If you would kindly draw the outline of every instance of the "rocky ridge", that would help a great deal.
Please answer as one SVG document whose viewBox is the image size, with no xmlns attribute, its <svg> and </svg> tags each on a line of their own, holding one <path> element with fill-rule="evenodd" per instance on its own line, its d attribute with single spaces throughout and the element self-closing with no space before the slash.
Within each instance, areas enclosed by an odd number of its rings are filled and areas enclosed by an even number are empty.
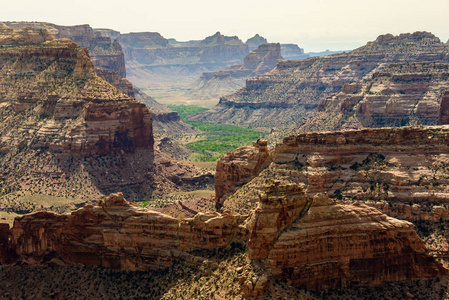
<svg viewBox="0 0 449 300">
<path fill-rule="evenodd" d="M 153 150 L 154 140 L 150 110 L 143 104 L 125 95 L 97 75 L 87 50 L 67 39 L 55 39 L 40 29 L 25 28 L 18 31 L 13 31 L 14 43 L 0 48 L 0 107 L 1 129 L 0 140 L 0 158 L 1 194 L 5 197 L 0 209 L 14 211 L 16 206 L 14 193 L 22 192 L 61 197 L 95 198 L 111 192 L 123 191 L 130 199 L 152 198 L 153 193 L 164 193 L 185 188 L 196 178 L 202 183 L 211 183 L 196 169 L 179 162 L 175 163 L 159 152 Z M 0 35 L 11 34 L 11 29 L 3 28 Z M 38 43 L 33 39 L 29 36 L 38 36 Z M 29 211 L 35 210 L 30 203 Z M 41 42 L 43 36 L 48 40 Z"/>
<path fill-rule="evenodd" d="M 232 95 L 221 98 L 216 108 L 190 117 L 189 120 L 196 121 L 205 121 L 243 125 L 268 130 L 272 128 L 287 128 L 300 125 L 303 119 L 313 112 L 318 106 L 320 100 L 341 89 L 344 85 L 358 81 L 371 74 L 382 70 L 392 63 L 433 61 L 445 63 L 449 63 L 449 50 L 448 45 L 441 43 L 439 39 L 430 33 L 424 32 L 417 32 L 412 34 L 402 34 L 398 36 L 388 35 L 380 36 L 374 41 L 353 51 L 321 57 L 314 57 L 303 60 L 289 60 L 279 61 L 276 68 L 268 73 L 247 80 L 246 87 Z"/>
<path fill-rule="evenodd" d="M 133 33 L 120 35 L 118 40 L 122 46 L 124 51 L 127 68 L 129 74 L 128 78 L 138 86 L 145 87 L 159 83 L 165 84 L 174 82 L 181 83 L 191 82 L 200 76 L 202 72 L 222 69 L 240 62 L 248 52 L 248 47 L 236 37 L 228 37 L 223 35 L 218 32 L 215 34 L 200 41 L 195 41 L 192 43 L 171 43 L 158 33 L 149 33 Z"/>
<path fill-rule="evenodd" d="M 345 199 L 349 201 L 366 201 L 370 205 L 378 207 L 387 213 L 410 220 L 419 219 L 447 219 L 446 211 L 449 199 L 447 185 L 447 166 L 449 162 L 446 154 L 449 135 L 449 126 L 421 127 L 408 127 L 352 130 L 332 132 L 317 132 L 288 136 L 271 153 L 262 163 L 269 166 L 257 173 L 246 174 L 240 173 L 239 178 L 245 178 L 247 185 L 225 175 L 225 168 L 218 168 L 215 177 L 217 186 L 232 187 L 236 185 L 243 186 L 227 199 L 217 197 L 217 203 L 223 203 L 223 211 L 244 213 L 250 211 L 258 201 L 257 193 L 263 188 L 265 182 L 272 178 L 294 182 L 300 184 L 308 195 L 314 195 L 318 193 L 327 193 L 339 199 Z M 238 157 L 240 149 L 228 154 L 232 160 L 222 158 L 216 165 L 232 165 L 234 160 L 242 164 L 249 160 L 240 161 Z M 444 209 L 440 210 L 431 207 L 442 205 Z M 384 203 L 378 201 L 385 201 L 389 203 L 389 210 Z M 221 193 L 226 195 L 226 188 Z"/>
<path fill-rule="evenodd" d="M 101 32 L 95 33 L 93 29 L 88 25 L 63 26 L 44 22 L 3 22 L 7 27 L 17 30 L 26 27 L 30 27 L 40 29 L 44 29 L 54 36 L 59 39 L 64 38 L 68 38 L 79 45 L 88 49 L 91 58 L 95 67 L 118 72 L 122 78 L 126 78 L 126 72 L 124 55 L 120 44 L 109 37 L 101 35 Z"/>
<path fill-rule="evenodd" d="M 317 289 L 377 284 L 393 281 L 440 276 L 446 272 L 431 256 L 427 255 L 425 246 L 415 233 L 412 224 L 385 216 L 377 210 L 364 205 L 341 205 L 323 195 L 310 198 L 298 185 L 274 183 L 266 185 L 265 192 L 260 194 L 260 204 L 251 216 L 234 214 L 200 213 L 191 218 L 178 219 L 156 212 L 139 208 L 127 202 L 121 194 L 113 194 L 98 202 L 96 206 L 88 205 L 70 214 L 60 215 L 48 212 L 38 212 L 15 219 L 13 228 L 1 225 L 0 242 L 7 245 L 0 259 L 1 263 L 52 264 L 66 265 L 79 264 L 125 270 L 163 269 L 172 266 L 175 260 L 183 260 L 194 265 L 208 263 L 198 250 L 212 250 L 222 247 L 230 247 L 231 243 L 246 241 L 248 258 L 252 263 L 243 263 L 237 271 L 242 293 L 246 296 L 260 296 L 266 293 L 269 280 L 286 279 L 309 289 Z M 370 238 L 377 243 L 369 243 Z"/>
<path fill-rule="evenodd" d="M 430 62 L 408 62 L 404 63 L 392 64 L 385 69 L 374 73 L 368 78 L 361 81 L 345 85 L 337 92 L 321 101 L 316 112 L 310 115 L 296 131 L 299 132 L 350 129 L 359 129 L 367 127 L 380 127 L 416 125 L 437 125 L 440 112 L 440 104 L 444 94 L 449 88 L 447 80 L 449 76 L 449 64 Z"/>
<path fill-rule="evenodd" d="M 282 59 L 281 54 L 280 44 L 262 44 L 245 56 L 242 64 L 235 65 L 217 72 L 204 72 L 201 76 L 193 85 L 194 90 L 193 93 L 203 93 L 221 95 L 233 92 L 244 86 L 245 81 L 247 78 L 266 73 L 275 67 L 278 59 Z"/>
</svg>

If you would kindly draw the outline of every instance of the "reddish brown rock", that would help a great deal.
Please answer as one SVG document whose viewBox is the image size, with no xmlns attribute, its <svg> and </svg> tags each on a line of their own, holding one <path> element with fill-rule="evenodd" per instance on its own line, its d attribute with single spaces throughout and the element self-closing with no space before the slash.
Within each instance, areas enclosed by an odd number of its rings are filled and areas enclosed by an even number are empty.
<svg viewBox="0 0 449 300">
<path fill-rule="evenodd" d="M 216 206 L 219 207 L 223 204 L 226 193 L 230 193 L 234 191 L 237 186 L 247 182 L 257 175 L 266 165 L 269 158 L 270 152 L 267 147 L 267 144 L 265 140 L 259 140 L 251 146 L 242 147 L 232 152 L 228 153 L 217 161 L 217 166 L 215 176 L 215 194 Z"/>
<path fill-rule="evenodd" d="M 278 59 L 282 59 L 280 44 L 270 43 L 271 44 L 266 43 L 261 45 L 243 58 L 243 63 L 229 67 L 220 71 L 203 73 L 199 79 L 193 85 L 194 90 L 193 93 L 202 93 L 222 95 L 234 92 L 244 86 L 245 79 L 255 76 L 259 74 L 263 74 L 273 69 L 276 65 Z"/>
<path fill-rule="evenodd" d="M 302 60 L 280 60 L 275 69 L 266 74 L 255 77 L 247 80 L 246 86 L 232 95 L 222 97 L 219 104 L 212 110 L 191 116 L 189 120 L 245 125 L 269 131 L 273 128 L 287 128 L 300 126 L 304 118 L 312 113 L 322 99 L 338 91 L 346 84 L 356 82 L 373 73 L 383 69 L 392 63 L 433 61 L 445 63 L 449 63 L 449 45 L 441 43 L 439 39 L 429 32 L 416 32 L 412 34 L 402 34 L 398 36 L 382 36 L 364 46 L 349 52 L 319 57 L 313 57 Z"/>
<path fill-rule="evenodd" d="M 124 55 L 120 44 L 109 37 L 101 35 L 101 32 L 97 33 L 94 33 L 93 29 L 88 25 L 63 26 L 44 22 L 2 22 L 9 27 L 16 30 L 26 27 L 29 27 L 47 31 L 55 37 L 59 39 L 64 38 L 68 38 L 79 45 L 88 49 L 93 62 L 96 68 L 101 68 L 118 72 L 122 78 L 126 78 L 126 73 Z"/>
<path fill-rule="evenodd" d="M 274 277 L 285 278 L 302 287 L 309 289 L 321 289 L 373 284 L 381 284 L 386 282 L 438 276 L 445 273 L 443 267 L 427 254 L 427 250 L 409 222 L 397 220 L 386 216 L 374 208 L 358 203 L 351 205 L 341 205 L 323 195 L 317 195 L 313 198 L 306 196 L 299 186 L 276 183 L 267 187 L 266 193 L 261 195 L 261 201 L 250 222 L 249 257 L 253 259 L 264 259 L 267 273 Z"/>
<path fill-rule="evenodd" d="M 440 112 L 440 104 L 444 99 L 443 95 L 449 88 L 449 84 L 447 80 L 449 76 L 449 64 L 430 62 L 408 62 L 404 63 L 393 64 L 382 70 L 375 72 L 367 78 L 352 84 L 344 85 L 340 91 L 331 95 L 320 102 L 318 110 L 309 116 L 300 127 L 293 131 L 298 132 L 350 129 L 360 129 L 366 127 L 379 127 L 417 125 L 437 125 Z"/>
<path fill-rule="evenodd" d="M 97 206 L 87 205 L 81 209 L 66 215 L 59 215 L 49 212 L 39 212 L 21 217 L 16 219 L 12 230 L 11 246 L 19 257 L 18 261 L 30 264 L 39 264 L 47 262 L 53 258 L 57 258 L 68 264 L 84 264 L 126 270 L 140 270 L 164 268 L 170 266 L 176 258 L 190 258 L 189 252 L 200 249 L 212 249 L 225 246 L 235 239 L 243 238 L 244 229 L 238 227 L 244 218 L 230 215 L 224 216 L 217 213 L 199 214 L 192 218 L 179 220 L 160 213 L 143 209 L 129 203 L 124 199 L 122 194 L 113 194 L 98 202 Z"/>
<path fill-rule="evenodd" d="M 449 91 L 448 91 L 446 92 L 445 92 L 441 100 L 440 108 L 439 113 L 439 120 L 438 124 L 440 125 L 444 125 L 449 124 Z"/>
</svg>

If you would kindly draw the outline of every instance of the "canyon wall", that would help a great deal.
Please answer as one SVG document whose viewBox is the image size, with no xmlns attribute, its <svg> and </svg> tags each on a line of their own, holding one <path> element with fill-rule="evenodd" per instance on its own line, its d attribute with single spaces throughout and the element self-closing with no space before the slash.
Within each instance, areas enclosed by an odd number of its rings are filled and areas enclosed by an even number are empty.
<svg viewBox="0 0 449 300">
<path fill-rule="evenodd" d="M 195 178 L 200 175 L 199 170 L 182 163 L 173 163 L 168 157 L 153 149 L 154 142 L 151 112 L 145 105 L 126 95 L 98 76 L 87 50 L 68 39 L 56 39 L 44 29 L 24 28 L 16 31 L 5 26 L 0 29 L 0 43 L 7 46 L 0 49 L 0 133 L 0 172 L 2 179 L 0 189 L 5 198 L 0 208 L 10 211 L 32 211 L 36 209 L 32 204 L 26 205 L 17 200 L 16 193 L 39 193 L 45 195 L 80 199 L 101 197 L 112 192 L 122 191 L 129 199 L 153 198 L 153 193 L 163 194 L 174 190 L 191 189 Z M 121 77 L 115 72 L 115 78 Z"/>
<path fill-rule="evenodd" d="M 393 64 L 381 71 L 375 72 L 367 79 L 343 86 L 340 91 L 322 100 L 319 105 L 317 111 L 310 115 L 296 131 L 299 132 L 350 129 L 358 129 L 366 127 L 379 127 L 417 125 L 437 125 L 440 112 L 440 104 L 444 94 L 449 88 L 448 80 L 449 76 L 449 64 L 430 62 L 408 62 L 404 63 Z"/>
<path fill-rule="evenodd" d="M 248 54 L 243 59 L 243 63 L 229 67 L 220 71 L 203 73 L 199 79 L 192 85 L 193 90 L 192 93 L 213 94 L 220 95 L 229 94 L 244 86 L 244 83 L 247 78 L 252 77 L 259 74 L 263 74 L 273 69 L 276 65 L 278 59 L 282 59 L 280 44 L 273 44 L 262 44 Z"/>
<path fill-rule="evenodd" d="M 113 194 L 99 201 L 97 205 L 87 205 L 77 211 L 63 215 L 42 211 L 16 218 L 12 229 L 0 223 L 0 242 L 5 246 L 0 254 L 0 262 L 37 265 L 66 265 L 81 264 L 123 270 L 163 269 L 172 266 L 175 260 L 198 265 L 208 263 L 204 256 L 205 251 L 228 247 L 235 242 L 246 242 L 248 258 L 253 263 L 242 261 L 237 280 L 242 283 L 241 290 L 244 296 L 262 296 L 267 290 L 267 279 L 286 279 L 297 285 L 309 289 L 341 288 L 439 276 L 447 271 L 429 255 L 426 248 L 415 232 L 411 223 L 387 217 L 377 210 L 362 204 L 342 205 L 322 195 L 307 196 L 299 185 L 271 182 L 260 195 L 260 202 L 256 210 L 249 216 L 236 214 L 200 213 L 191 218 L 178 219 L 153 211 L 137 207 L 127 202 L 121 194 Z M 261 266 L 252 275 L 248 272 L 254 264 Z"/>
<path fill-rule="evenodd" d="M 79 45 L 88 49 L 91 58 L 96 68 L 101 68 L 118 72 L 122 78 L 126 78 L 126 71 L 124 55 L 120 44 L 109 37 L 101 35 L 101 32 L 97 33 L 94 33 L 93 29 L 88 25 L 63 26 L 44 22 L 2 22 L 9 27 L 17 30 L 25 27 L 29 27 L 41 29 L 45 29 L 57 38 L 68 38 Z"/>
<path fill-rule="evenodd" d="M 320 100 L 340 90 L 344 85 L 358 81 L 375 72 L 384 70 L 390 63 L 435 61 L 445 63 L 449 63 L 449 46 L 440 42 L 438 38 L 428 32 L 418 32 L 411 34 L 402 34 L 398 36 L 388 35 L 379 36 L 376 40 L 355 50 L 322 57 L 313 57 L 302 60 L 280 60 L 275 69 L 266 74 L 257 76 L 247 80 L 245 87 L 232 95 L 221 98 L 219 104 L 212 110 L 189 117 L 189 120 L 214 122 L 244 125 L 269 131 L 272 128 L 288 128 L 301 125 L 302 121 L 317 108 Z"/>
<path fill-rule="evenodd" d="M 228 37 L 221 34 L 219 32 L 200 41 L 180 42 L 173 40 L 169 41 L 158 33 L 146 32 L 121 34 L 118 40 L 122 46 L 124 51 L 128 74 L 128 78 L 139 87 L 146 87 L 157 84 L 183 84 L 192 82 L 204 72 L 220 70 L 232 65 L 239 63 L 248 52 L 248 46 L 246 45 L 236 37 Z"/>
<path fill-rule="evenodd" d="M 301 185 L 307 194 L 327 193 L 339 199 L 367 201 L 371 200 L 375 201 L 371 205 L 376 206 L 376 201 L 384 200 L 391 204 L 391 212 L 396 216 L 407 215 L 399 207 L 395 210 L 395 205 L 406 204 L 412 209 L 414 204 L 418 204 L 417 211 L 422 211 L 423 219 L 432 219 L 432 206 L 449 205 L 449 196 L 447 170 L 449 162 L 448 158 L 449 126 L 418 126 L 410 127 L 353 130 L 331 132 L 313 132 L 285 137 L 283 143 L 278 144 L 263 164 L 268 165 L 258 176 L 240 174 L 248 183 L 227 199 L 217 199 L 217 203 L 223 203 L 222 209 L 229 212 L 236 211 L 243 213 L 251 210 L 258 201 L 257 191 L 261 190 L 265 181 L 271 178 L 295 182 Z M 226 177 L 226 169 L 217 168 L 216 185 L 230 187 L 242 185 L 241 181 Z M 233 160 L 224 157 L 218 161 L 217 166 L 222 164 L 231 165 L 234 160 L 240 164 L 245 164 L 246 159 L 241 160 L 238 156 L 240 149 L 228 154 Z M 444 212 L 435 212 L 435 219 L 448 219 Z M 408 219 L 412 220 L 418 216 L 409 215 Z M 424 212 L 429 212 L 429 215 L 424 217 Z M 225 194 L 226 190 L 220 193 Z"/>
</svg>

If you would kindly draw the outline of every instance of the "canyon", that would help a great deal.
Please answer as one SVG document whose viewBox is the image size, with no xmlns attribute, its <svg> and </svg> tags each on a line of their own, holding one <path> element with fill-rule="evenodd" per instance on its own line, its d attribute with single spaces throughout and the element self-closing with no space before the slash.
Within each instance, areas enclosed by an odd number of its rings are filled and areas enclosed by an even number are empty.
<svg viewBox="0 0 449 300">
<path fill-rule="evenodd" d="M 278 59 L 282 59 L 281 54 L 281 49 L 280 44 L 270 44 L 266 43 L 260 45 L 244 57 L 242 64 L 235 65 L 217 72 L 204 72 L 201 76 L 193 85 L 194 90 L 192 92 L 194 95 L 199 93 L 219 96 L 220 95 L 230 94 L 243 87 L 246 79 L 257 75 L 266 73 L 275 67 Z"/>
<path fill-rule="evenodd" d="M 73 209 L 72 202 L 81 205 L 115 191 L 122 191 L 131 200 L 156 197 L 174 191 L 187 190 L 213 184 L 212 176 L 186 163 L 174 161 L 153 148 L 154 138 L 151 111 L 145 105 L 126 95 L 97 75 L 97 71 L 86 49 L 67 39 L 56 39 L 45 30 L 25 27 L 17 31 L 3 25 L 0 32 L 0 42 L 2 46 L 0 53 L 0 115 L 2 119 L 0 139 L 0 189 L 2 196 L 1 211 L 27 213 L 37 209 L 35 202 L 19 200 L 34 196 L 50 200 L 42 205 L 60 211 Z"/>
<path fill-rule="evenodd" d="M 320 102 L 316 111 L 309 116 L 300 127 L 291 131 L 291 133 L 300 132 L 349 129 L 359 129 L 369 127 L 395 127 L 411 125 L 437 125 L 440 113 L 443 96 L 448 88 L 447 79 L 449 75 L 448 70 L 449 64 L 430 62 L 408 62 L 404 63 L 392 64 L 382 71 L 375 72 L 367 79 L 343 86 L 340 91 L 331 95 Z"/>
<path fill-rule="evenodd" d="M 443 63 L 448 63 L 449 49 L 447 44 L 441 43 L 439 39 L 429 32 L 416 32 L 412 34 L 403 34 L 396 36 L 390 34 L 379 36 L 375 41 L 369 42 L 364 46 L 349 52 L 345 52 L 321 57 L 312 57 L 301 60 L 279 60 L 276 68 L 266 74 L 257 76 L 246 81 L 246 86 L 234 94 L 220 98 L 220 102 L 214 109 L 189 117 L 187 120 L 213 122 L 242 125 L 268 132 L 273 128 L 278 129 L 294 127 L 299 127 L 305 118 L 318 108 L 319 102 L 326 97 L 337 92 L 347 84 L 354 83 L 370 76 L 376 72 L 380 72 L 392 63 L 433 61 Z"/>
<path fill-rule="evenodd" d="M 177 113 L 172 111 L 167 107 L 158 103 L 158 102 L 136 87 L 126 78 L 125 55 L 119 42 L 116 40 L 119 36 L 107 31 L 95 30 L 88 25 L 63 26 L 44 22 L 3 22 L 7 27 L 18 30 L 27 27 L 46 30 L 57 39 L 68 38 L 77 44 L 88 49 L 90 57 L 95 67 L 95 71 L 97 75 L 104 79 L 125 94 L 142 102 L 153 110 L 156 116 L 153 120 L 154 125 L 154 131 L 159 134 L 174 134 L 180 129 L 192 132 L 191 127 L 181 121 Z M 112 35 L 112 37 L 106 35 Z"/>
<path fill-rule="evenodd" d="M 28 213 L 15 218 L 12 226 L 0 222 L 0 261 L 2 270 L 45 268 L 68 270 L 80 266 L 103 267 L 117 271 L 151 271 L 156 277 L 178 266 L 215 278 L 214 286 L 225 285 L 242 297 L 261 297 L 272 294 L 278 281 L 306 290 L 340 289 L 443 277 L 447 271 L 416 233 L 413 222 L 449 222 L 448 188 L 449 142 L 448 107 L 446 49 L 433 35 L 426 33 L 405 34 L 397 37 L 386 35 L 353 52 L 322 58 L 278 62 L 276 68 L 265 75 L 246 81 L 268 80 L 251 90 L 263 98 L 253 98 L 254 109 L 272 109 L 261 89 L 278 95 L 295 80 L 306 85 L 294 91 L 289 88 L 290 97 L 275 108 L 286 109 L 297 105 L 297 111 L 312 110 L 322 95 L 332 95 L 320 102 L 318 113 L 340 110 L 338 125 L 328 129 L 359 128 L 345 113 L 351 113 L 363 127 L 391 125 L 420 125 L 395 128 L 370 128 L 325 132 L 311 132 L 287 136 L 271 150 L 266 140 L 260 139 L 253 144 L 231 151 L 217 161 L 215 176 L 183 162 L 174 160 L 156 149 L 175 147 L 169 138 L 155 139 L 155 135 L 173 132 L 197 132 L 181 121 L 177 113 L 170 112 L 125 79 L 119 67 L 97 68 L 87 49 L 66 38 L 57 38 L 58 33 L 80 37 L 78 43 L 92 43 L 84 36 L 90 27 L 60 28 L 48 23 L 39 23 L 38 28 L 22 27 L 15 30 L 2 23 L 0 29 L 0 173 L 1 210 Z M 162 49 L 204 46 L 203 63 L 207 64 L 224 49 L 248 49 L 238 38 L 217 34 L 202 41 L 178 42 L 153 33 L 123 35 L 102 28 L 93 34 L 96 40 L 108 34 L 123 42 L 123 52 L 141 62 Z M 263 73 L 274 65 L 282 50 L 281 44 L 262 44 L 243 59 L 243 63 L 221 71 L 232 77 L 241 72 Z M 205 198 L 174 202 L 170 207 L 144 208 L 134 204 L 175 192 L 210 188 L 214 180 L 215 184 L 215 204 Z M 34 200 L 43 195 L 79 201 L 63 207 L 37 207 L 35 203 L 16 203 L 25 193 Z M 308 94 L 307 107 L 296 98 Z M 196 285 L 195 275 L 185 281 L 187 285 Z M 264 40 L 257 36 L 251 40 L 253 46 Z M 255 123 L 257 118 L 253 115 L 246 121 Z M 264 122 L 286 121 L 281 118 Z M 441 126 L 424 126 L 439 122 Z M 183 286 L 182 280 L 172 285 Z M 235 104 L 244 110 L 245 104 Z"/>
</svg>

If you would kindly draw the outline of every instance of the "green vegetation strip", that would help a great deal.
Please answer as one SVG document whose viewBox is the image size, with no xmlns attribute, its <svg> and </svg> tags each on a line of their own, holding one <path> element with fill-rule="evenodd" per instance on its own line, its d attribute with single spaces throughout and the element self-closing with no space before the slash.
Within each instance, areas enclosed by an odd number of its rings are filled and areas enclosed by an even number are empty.
<svg viewBox="0 0 449 300">
<path fill-rule="evenodd" d="M 174 111 L 178 112 L 179 115 L 181 119 L 183 119 L 190 115 L 208 110 L 207 108 L 197 107 L 199 106 L 187 105 L 168 105 L 169 108 Z"/>
<path fill-rule="evenodd" d="M 187 144 L 187 148 L 199 154 L 198 161 L 214 161 L 228 152 L 232 151 L 241 146 L 249 145 L 262 136 L 262 134 L 253 130 L 232 125 L 196 122 L 187 122 L 191 125 L 203 132 L 204 140 L 194 142 Z"/>
</svg>

